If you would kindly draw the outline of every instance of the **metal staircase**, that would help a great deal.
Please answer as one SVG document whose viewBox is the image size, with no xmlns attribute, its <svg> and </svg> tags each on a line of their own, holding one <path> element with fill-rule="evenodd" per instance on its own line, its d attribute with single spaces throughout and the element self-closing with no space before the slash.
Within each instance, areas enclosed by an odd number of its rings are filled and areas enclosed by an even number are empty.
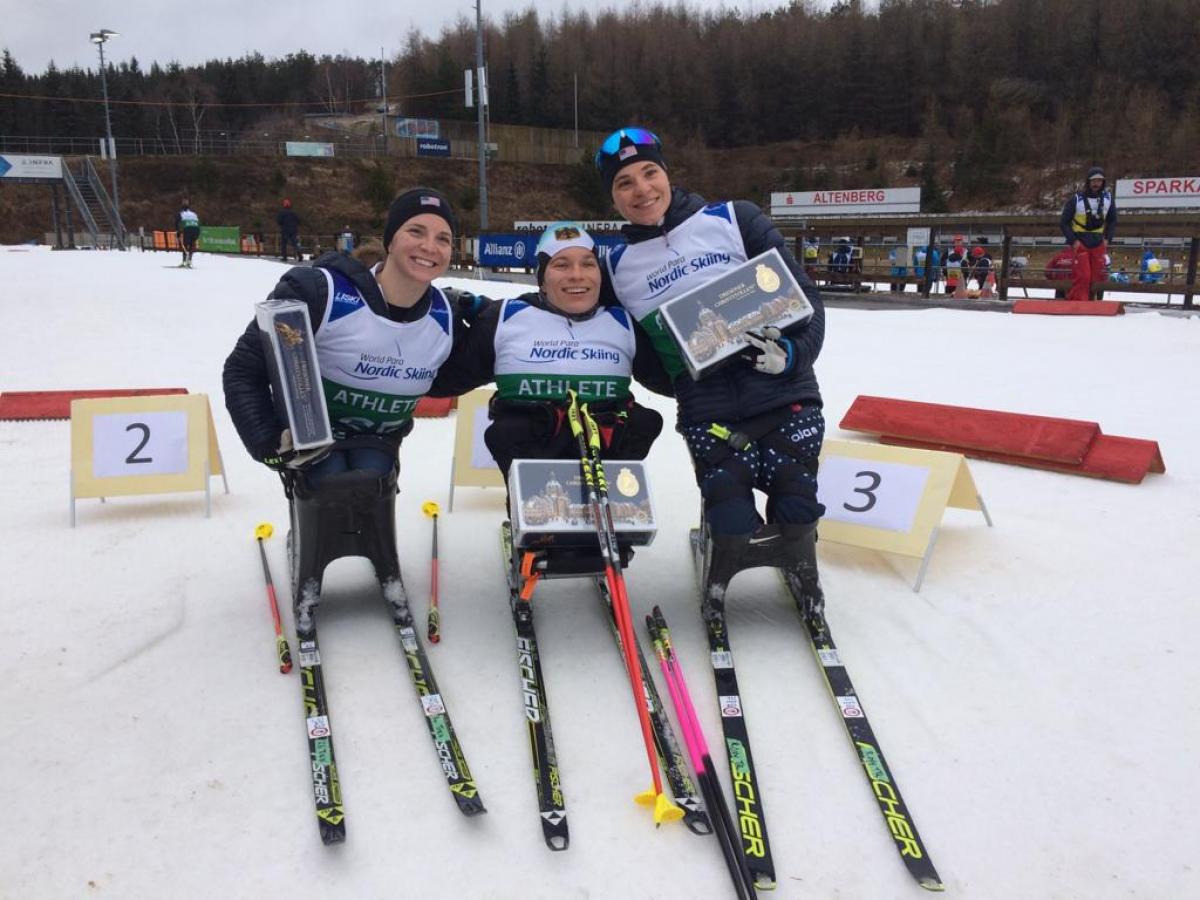
<svg viewBox="0 0 1200 900">
<path fill-rule="evenodd" d="M 84 225 L 91 238 L 93 247 L 120 248 L 124 246 L 125 228 L 93 164 L 91 157 L 85 157 L 77 173 L 64 161 L 66 188 L 72 199 Z"/>
</svg>

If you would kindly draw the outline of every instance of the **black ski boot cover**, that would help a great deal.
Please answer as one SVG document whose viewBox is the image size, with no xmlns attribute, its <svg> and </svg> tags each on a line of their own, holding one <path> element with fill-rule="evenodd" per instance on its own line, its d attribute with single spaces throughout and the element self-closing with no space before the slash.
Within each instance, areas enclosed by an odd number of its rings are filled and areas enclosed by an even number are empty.
<svg viewBox="0 0 1200 900">
<path fill-rule="evenodd" d="M 803 615 L 822 617 L 824 613 L 824 595 L 820 584 L 816 550 L 817 522 L 804 524 L 786 524 L 782 526 L 784 538 L 792 559 L 783 569 L 784 576 L 800 607 Z"/>
</svg>

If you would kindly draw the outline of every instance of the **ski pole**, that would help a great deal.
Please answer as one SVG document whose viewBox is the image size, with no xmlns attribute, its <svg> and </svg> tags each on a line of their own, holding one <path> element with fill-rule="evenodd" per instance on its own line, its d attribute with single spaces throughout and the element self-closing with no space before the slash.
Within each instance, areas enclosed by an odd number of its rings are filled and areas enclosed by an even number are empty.
<svg viewBox="0 0 1200 900">
<path fill-rule="evenodd" d="M 435 501 L 429 500 L 422 505 L 423 514 L 432 518 L 433 524 L 430 602 L 428 614 L 428 628 L 427 632 L 428 640 L 432 643 L 438 643 L 440 639 L 440 613 L 438 605 L 438 577 L 439 573 L 438 556 L 437 522 L 440 511 L 439 505 Z"/>
<path fill-rule="evenodd" d="M 280 672 L 285 674 L 291 671 L 292 661 L 289 647 L 283 631 L 275 590 L 264 547 L 264 540 L 270 538 L 273 533 L 273 527 L 270 523 L 262 522 L 255 528 L 255 536 L 259 549 L 266 583 L 267 593 L 275 630 L 275 639 Z"/>
<path fill-rule="evenodd" d="M 587 413 L 586 405 L 581 408 L 575 391 L 569 391 L 568 421 L 578 443 L 586 492 L 605 567 L 605 575 L 613 603 L 614 616 L 621 636 L 626 666 L 652 775 L 652 789 L 637 795 L 636 801 L 644 805 L 652 805 L 655 824 L 682 819 L 683 811 L 664 795 L 652 732 L 642 686 L 642 672 L 636 652 L 636 637 L 633 632 L 628 598 L 620 565 L 619 547 L 613 529 L 611 511 L 606 517 L 603 510 L 607 510 L 607 491 L 599 450 L 599 433 L 595 423 Z M 583 422 L 588 423 L 586 436 Z"/>
<path fill-rule="evenodd" d="M 684 737 L 701 790 L 712 817 L 715 831 L 728 867 L 739 900 L 752 900 L 757 896 L 755 883 L 740 845 L 740 833 L 735 826 L 723 794 L 709 750 L 687 688 L 681 665 L 675 652 L 661 607 L 655 606 L 652 615 L 646 615 L 646 622 Z"/>
</svg>

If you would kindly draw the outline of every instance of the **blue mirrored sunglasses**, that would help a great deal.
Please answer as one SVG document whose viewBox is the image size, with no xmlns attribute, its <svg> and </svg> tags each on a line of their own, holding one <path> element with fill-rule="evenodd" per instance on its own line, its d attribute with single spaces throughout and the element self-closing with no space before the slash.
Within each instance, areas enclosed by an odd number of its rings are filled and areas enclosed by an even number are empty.
<svg viewBox="0 0 1200 900">
<path fill-rule="evenodd" d="M 618 153 L 623 139 L 635 145 L 661 146 L 661 141 L 654 133 L 646 129 L 629 127 L 615 131 L 604 140 L 594 159 L 595 168 L 599 169 L 607 158 L 614 156 Z"/>
</svg>

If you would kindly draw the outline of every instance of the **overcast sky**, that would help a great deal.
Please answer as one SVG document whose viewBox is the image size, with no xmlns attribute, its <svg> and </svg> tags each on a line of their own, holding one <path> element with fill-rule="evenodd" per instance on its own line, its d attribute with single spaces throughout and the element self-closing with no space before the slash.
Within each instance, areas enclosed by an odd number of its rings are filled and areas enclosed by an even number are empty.
<svg viewBox="0 0 1200 900">
<path fill-rule="evenodd" d="M 382 46 L 390 57 L 400 51 L 408 31 L 414 27 L 432 38 L 462 15 L 474 21 L 474 0 L 370 0 L 196 0 L 123 0 L 117 3 L 84 4 L 76 0 L 0 0 L 0 48 L 7 48 L 25 72 L 41 73 L 52 59 L 59 68 L 95 68 L 99 57 L 88 35 L 103 28 L 121 33 L 105 46 L 106 59 L 119 62 L 135 56 L 144 69 L 153 61 L 191 64 L 214 58 L 237 57 L 257 51 L 270 58 L 304 49 L 318 56 L 325 53 L 367 57 L 378 55 Z M 546 16 L 584 9 L 620 8 L 633 5 L 633 0 L 482 0 L 484 16 L 501 23 L 505 13 L 533 7 Z M 789 5 L 788 0 L 687 0 L 693 8 L 717 10 L 723 8 L 755 13 Z"/>
</svg>

